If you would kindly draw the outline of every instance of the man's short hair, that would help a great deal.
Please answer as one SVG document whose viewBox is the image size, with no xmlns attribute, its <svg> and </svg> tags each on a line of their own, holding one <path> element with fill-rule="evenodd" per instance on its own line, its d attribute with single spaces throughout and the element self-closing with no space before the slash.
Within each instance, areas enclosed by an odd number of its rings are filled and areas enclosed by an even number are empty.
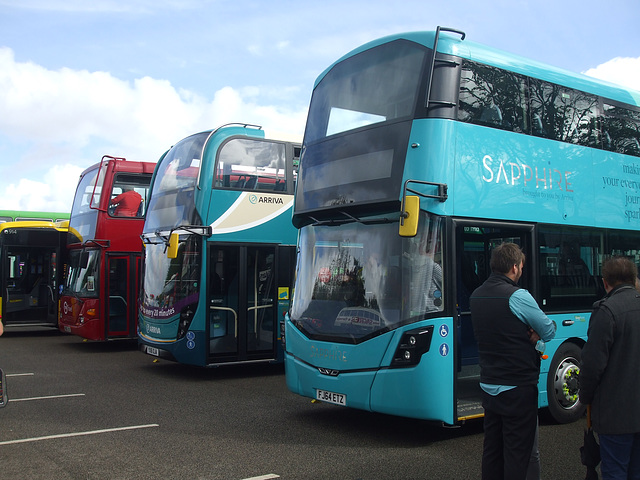
<svg viewBox="0 0 640 480">
<path fill-rule="evenodd" d="M 603 263 L 602 270 L 602 276 L 611 287 L 614 287 L 621 284 L 626 284 L 635 285 L 638 271 L 637 267 L 633 261 L 626 257 L 619 256 L 608 257 Z"/>
<path fill-rule="evenodd" d="M 507 274 L 514 265 L 519 265 L 520 263 L 525 261 L 525 255 L 517 244 L 509 242 L 501 244 L 494 248 L 491 255 L 490 266 L 492 272 L 496 273 Z"/>
</svg>

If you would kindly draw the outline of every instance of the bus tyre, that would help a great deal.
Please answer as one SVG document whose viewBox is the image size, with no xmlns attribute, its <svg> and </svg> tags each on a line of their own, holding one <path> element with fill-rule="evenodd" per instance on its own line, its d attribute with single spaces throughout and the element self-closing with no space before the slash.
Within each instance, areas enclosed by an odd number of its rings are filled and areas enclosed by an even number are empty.
<svg viewBox="0 0 640 480">
<path fill-rule="evenodd" d="M 557 423 L 572 423 L 583 416 L 585 408 L 578 400 L 579 384 L 578 379 L 581 362 L 581 349 L 575 343 L 567 342 L 560 346 L 553 357 L 547 379 L 548 408 L 551 415 Z"/>
</svg>

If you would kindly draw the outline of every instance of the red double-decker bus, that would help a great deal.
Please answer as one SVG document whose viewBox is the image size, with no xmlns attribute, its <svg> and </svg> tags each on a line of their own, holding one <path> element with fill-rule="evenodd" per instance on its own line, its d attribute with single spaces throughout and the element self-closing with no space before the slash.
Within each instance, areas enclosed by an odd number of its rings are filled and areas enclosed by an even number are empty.
<svg viewBox="0 0 640 480">
<path fill-rule="evenodd" d="M 141 237 L 150 184 L 155 163 L 127 161 L 123 158 L 104 156 L 100 162 L 88 168 L 81 174 L 74 200 L 68 228 L 77 238 L 67 245 L 69 250 L 69 261 L 59 306 L 59 329 L 64 332 L 75 334 L 87 339 L 101 341 L 126 338 L 136 338 L 137 303 L 142 246 Z"/>
</svg>

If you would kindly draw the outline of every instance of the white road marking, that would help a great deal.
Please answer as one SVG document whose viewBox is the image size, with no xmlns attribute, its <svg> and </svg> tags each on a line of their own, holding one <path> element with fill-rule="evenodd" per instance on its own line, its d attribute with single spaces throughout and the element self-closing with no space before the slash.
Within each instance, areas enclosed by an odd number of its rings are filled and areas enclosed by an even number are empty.
<svg viewBox="0 0 640 480">
<path fill-rule="evenodd" d="M 146 424 L 148 425 L 143 425 L 113 428 L 82 432 L 75 432 L 71 433 L 37 437 L 0 442 L 0 446 L 13 444 L 33 442 L 37 441 L 72 437 L 92 435 L 106 433 L 129 430 L 148 428 L 155 427 L 159 427 L 159 424 Z M 269 477 L 273 479 L 278 477 Z"/>
<path fill-rule="evenodd" d="M 10 377 L 27 376 L 34 376 L 34 373 L 16 373 L 14 374 L 6 374 L 6 377 Z"/>
<path fill-rule="evenodd" d="M 267 480 L 280 478 L 280 476 L 275 474 L 268 474 L 264 475 L 242 479 L 243 480 Z"/>
<path fill-rule="evenodd" d="M 76 394 L 65 394 L 61 395 L 43 396 L 39 397 L 21 398 L 10 398 L 10 402 L 28 401 L 35 400 L 51 399 L 62 398 L 72 397 L 85 396 L 85 394 L 83 393 L 80 393 Z"/>
</svg>

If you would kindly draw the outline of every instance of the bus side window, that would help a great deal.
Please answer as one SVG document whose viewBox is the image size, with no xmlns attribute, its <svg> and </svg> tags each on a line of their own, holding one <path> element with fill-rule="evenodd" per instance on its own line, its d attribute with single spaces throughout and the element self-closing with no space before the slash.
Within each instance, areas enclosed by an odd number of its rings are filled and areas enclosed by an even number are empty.
<svg viewBox="0 0 640 480">
<path fill-rule="evenodd" d="M 239 190 L 276 191 L 280 182 L 286 182 L 285 155 L 285 144 L 261 139 L 232 138 L 220 148 L 217 160 L 214 186 Z"/>
<path fill-rule="evenodd" d="M 559 311 L 570 309 L 590 310 L 592 305 L 600 296 L 597 280 L 599 261 L 601 254 L 600 247 L 603 243 L 599 232 L 561 227 L 544 226 L 539 229 L 539 262 L 541 297 L 541 306 L 546 309 Z"/>
<path fill-rule="evenodd" d="M 469 61 L 463 61 L 459 98 L 458 120 L 465 122 L 522 133 L 527 131 L 526 113 L 527 109 L 526 81 L 525 77 L 514 73 L 503 71 L 493 67 Z"/>
<path fill-rule="evenodd" d="M 629 109 L 616 106 L 605 103 L 604 106 L 603 129 L 610 141 L 605 144 L 605 149 L 628 155 L 640 156 L 640 113 Z"/>
</svg>

